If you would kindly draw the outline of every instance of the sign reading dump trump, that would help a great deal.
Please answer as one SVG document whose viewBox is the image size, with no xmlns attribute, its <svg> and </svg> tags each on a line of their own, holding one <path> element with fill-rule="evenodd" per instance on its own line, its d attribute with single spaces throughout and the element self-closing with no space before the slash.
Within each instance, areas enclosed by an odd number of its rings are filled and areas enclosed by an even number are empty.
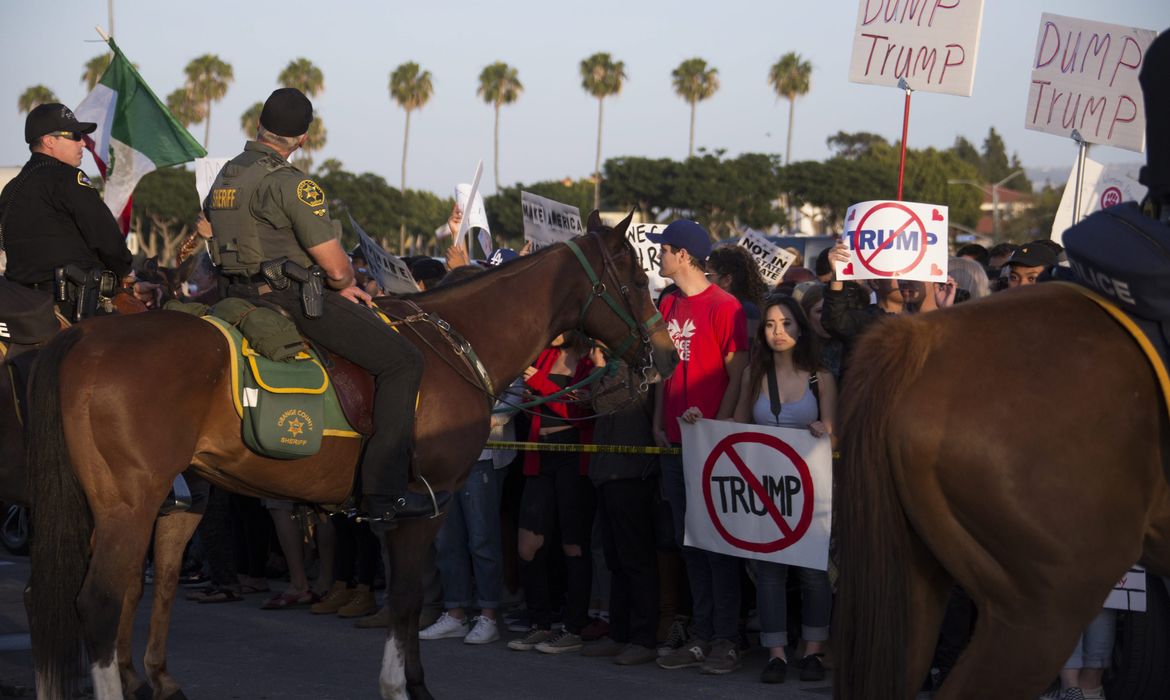
<svg viewBox="0 0 1170 700">
<path fill-rule="evenodd" d="M 983 0 L 860 0 L 858 19 L 854 35 L 849 78 L 853 82 L 895 87 L 903 77 L 914 90 L 971 96 L 982 20 Z"/>
<path fill-rule="evenodd" d="M 896 201 L 874 200 L 856 204 L 847 209 L 844 240 L 850 253 L 850 261 L 837 269 L 837 277 L 842 280 L 894 278 L 922 281 L 945 282 L 947 278 L 947 254 L 948 207 L 941 205 Z"/>
<path fill-rule="evenodd" d="M 687 507 L 685 522 L 685 544 L 709 551 L 823 570 L 827 570 L 832 503 L 831 443 L 829 437 L 815 438 L 808 431 L 701 419 L 694 425 L 681 422 Z"/>
<path fill-rule="evenodd" d="M 567 240 L 584 233 L 579 208 L 522 191 L 521 200 L 525 240 L 532 242 L 533 251 Z"/>
<path fill-rule="evenodd" d="M 1075 128 L 1086 142 L 1114 146 L 1140 152 L 1144 149 L 1145 127 L 1143 96 L 1138 77 L 1146 51 L 1156 35 L 1154 31 L 1067 17 L 1046 13 L 1042 15 L 1033 63 L 1025 124 L 1026 128 L 1069 137 Z"/>
</svg>

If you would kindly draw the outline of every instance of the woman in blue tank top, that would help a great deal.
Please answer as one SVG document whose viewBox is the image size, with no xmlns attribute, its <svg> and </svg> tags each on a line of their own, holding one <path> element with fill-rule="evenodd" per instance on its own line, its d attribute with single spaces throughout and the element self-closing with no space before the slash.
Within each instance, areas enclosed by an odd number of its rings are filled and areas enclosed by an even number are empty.
<svg viewBox="0 0 1170 700">
<path fill-rule="evenodd" d="M 816 334 L 812 331 L 799 303 L 788 296 L 771 296 L 765 300 L 761 323 L 754 336 L 749 371 L 744 373 L 734 420 L 738 422 L 808 430 L 815 436 L 832 435 L 837 395 L 833 374 L 821 367 Z M 761 625 L 761 645 L 769 649 L 770 658 L 761 675 L 761 682 L 783 683 L 787 670 L 787 632 L 786 585 L 788 565 L 751 560 L 756 575 L 757 607 Z M 801 681 L 819 681 L 825 677 L 823 658 L 828 639 L 832 596 L 827 571 L 796 567 L 801 580 L 803 656 L 798 663 Z"/>
</svg>

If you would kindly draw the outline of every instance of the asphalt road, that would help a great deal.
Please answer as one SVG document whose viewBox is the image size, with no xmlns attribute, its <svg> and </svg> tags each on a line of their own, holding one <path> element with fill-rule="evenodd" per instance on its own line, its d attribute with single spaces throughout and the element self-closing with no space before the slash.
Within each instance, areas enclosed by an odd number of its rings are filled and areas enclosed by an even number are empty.
<svg viewBox="0 0 1170 700">
<path fill-rule="evenodd" d="M 191 700 L 339 700 L 379 698 L 377 679 L 385 631 L 354 629 L 352 622 L 331 616 L 313 616 L 306 610 L 261 611 L 263 596 L 253 595 L 240 602 L 204 606 L 183 600 L 176 601 L 168 647 L 169 668 Z M 653 665 L 619 667 L 606 660 L 570 655 L 554 656 L 508 650 L 505 641 L 519 635 L 505 632 L 503 640 L 486 646 L 465 645 L 458 639 L 421 642 L 428 687 L 437 698 L 539 698 L 576 699 L 729 698 L 810 699 L 831 697 L 830 682 L 800 683 L 792 669 L 785 685 L 763 685 L 757 679 L 766 657 L 758 648 L 746 655 L 742 669 L 725 676 L 704 676 L 695 669 L 664 671 Z M 0 559 L 0 697 L 34 697 L 27 622 L 21 596 L 29 571 L 28 558 L 2 555 Z M 149 611 L 140 608 L 135 631 L 136 658 L 140 669 Z"/>
</svg>

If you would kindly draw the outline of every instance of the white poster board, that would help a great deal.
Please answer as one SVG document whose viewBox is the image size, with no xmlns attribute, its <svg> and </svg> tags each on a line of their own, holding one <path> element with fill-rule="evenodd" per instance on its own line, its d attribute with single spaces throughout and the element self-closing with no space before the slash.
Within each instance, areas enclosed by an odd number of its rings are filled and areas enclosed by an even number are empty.
<svg viewBox="0 0 1170 700">
<path fill-rule="evenodd" d="M 521 191 L 521 200 L 525 240 L 533 243 L 532 252 L 553 244 L 566 241 L 585 232 L 578 208 L 533 194 Z"/>
<path fill-rule="evenodd" d="M 649 289 L 652 299 L 657 299 L 665 287 L 669 284 L 669 280 L 661 276 L 660 259 L 659 261 L 660 249 L 659 245 L 648 240 L 646 233 L 659 233 L 666 228 L 666 224 L 631 223 L 626 230 L 626 238 L 632 245 L 638 257 L 641 268 L 647 275 L 649 279 Z"/>
<path fill-rule="evenodd" d="M 1143 566 L 1135 565 L 1121 579 L 1107 597 L 1103 607 L 1110 609 L 1145 612 L 1147 608 L 1146 597 L 1147 593 L 1147 574 Z M 1155 578 L 1154 585 L 1162 585 Z"/>
<path fill-rule="evenodd" d="M 903 77 L 913 90 L 971 96 L 981 29 L 983 0 L 916 1 L 860 0 L 849 71 L 849 80 L 853 82 L 895 87 Z"/>
<path fill-rule="evenodd" d="M 685 545 L 715 552 L 827 571 L 832 505 L 832 449 L 829 437 L 814 438 L 808 431 L 703 419 L 692 425 L 680 420 L 686 492 Z"/>
<path fill-rule="evenodd" d="M 945 282 L 947 278 L 948 244 L 948 209 L 945 205 L 883 200 L 872 200 L 853 205 L 847 211 L 843 239 L 850 253 L 850 261 L 836 270 L 838 279 L 849 280 L 892 278 L 922 281 Z"/>
<path fill-rule="evenodd" d="M 762 276 L 769 286 L 774 286 L 780 282 L 784 274 L 796 259 L 795 255 L 768 240 L 764 234 L 749 228 L 740 238 L 738 245 L 744 248 L 755 258 Z"/>
<path fill-rule="evenodd" d="M 232 158 L 220 157 L 195 158 L 194 163 L 197 193 L 199 200 L 199 205 L 201 209 L 210 192 L 212 185 L 225 164 L 229 162 Z"/>
<path fill-rule="evenodd" d="M 384 292 L 391 294 L 402 294 L 418 292 L 420 290 L 411 273 L 409 268 L 400 258 L 384 251 L 379 244 L 366 234 L 350 214 L 350 221 L 351 225 L 358 236 L 362 252 L 366 259 L 369 270 Z"/>
<path fill-rule="evenodd" d="M 1140 152 L 1144 150 L 1145 122 L 1142 92 L 1138 78 L 1146 50 L 1156 35 L 1155 31 L 1043 13 L 1033 60 L 1025 123 L 1026 128 L 1068 137 L 1075 128 L 1086 142 L 1109 145 Z"/>
<path fill-rule="evenodd" d="M 1083 175 L 1080 217 L 1074 220 L 1074 208 L 1076 171 L 1075 164 L 1071 171 L 1053 222 L 1050 238 L 1063 245 L 1063 233 L 1076 222 L 1097 211 L 1127 201 L 1142 201 L 1148 189 L 1137 180 L 1141 164 L 1113 164 L 1105 165 L 1086 157 Z"/>
</svg>

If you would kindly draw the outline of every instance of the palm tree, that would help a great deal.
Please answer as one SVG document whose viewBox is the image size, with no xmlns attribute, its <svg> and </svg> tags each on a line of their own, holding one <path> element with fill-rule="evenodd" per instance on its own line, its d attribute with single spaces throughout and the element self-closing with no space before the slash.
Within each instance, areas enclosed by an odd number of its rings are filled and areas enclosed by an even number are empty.
<svg viewBox="0 0 1170 700">
<path fill-rule="evenodd" d="M 312 153 L 321 150 L 327 142 L 327 132 L 318 113 L 314 109 L 314 117 L 308 128 L 307 137 L 300 150 L 302 155 L 294 161 L 294 165 L 306 172 L 311 172 L 313 162 Z"/>
<path fill-rule="evenodd" d="M 264 102 L 257 102 L 252 105 L 241 115 L 240 119 L 241 129 L 249 139 L 254 138 L 256 134 L 260 116 L 263 110 Z"/>
<path fill-rule="evenodd" d="M 711 97 L 719 89 L 718 70 L 713 67 L 709 68 L 705 60 L 696 57 L 684 61 L 672 71 L 672 84 L 676 93 L 691 105 L 690 129 L 690 137 L 688 151 L 688 158 L 693 155 L 696 106 L 698 102 Z"/>
<path fill-rule="evenodd" d="M 87 62 L 80 80 L 86 85 L 87 91 L 92 91 L 99 81 L 109 66 L 113 56 L 112 52 L 107 52 L 94 57 Z"/>
<path fill-rule="evenodd" d="M 314 97 L 324 90 L 324 80 L 322 71 L 306 58 L 301 57 L 291 61 L 278 76 L 278 82 L 281 86 L 296 88 L 309 97 Z"/>
<path fill-rule="evenodd" d="M 208 145 L 210 130 L 211 102 L 221 100 L 234 78 L 232 66 L 213 54 L 205 54 L 194 59 L 186 65 L 187 85 L 191 92 L 193 99 L 202 104 L 203 108 L 205 128 L 204 149 Z"/>
<path fill-rule="evenodd" d="M 499 115 L 501 105 L 511 104 L 518 99 L 523 90 L 523 86 L 519 80 L 517 69 L 498 61 L 484 68 L 479 77 L 479 87 L 476 92 L 485 102 L 494 106 L 495 114 L 494 143 L 494 170 L 495 186 L 498 194 L 500 184 L 499 175 Z"/>
<path fill-rule="evenodd" d="M 809 92 L 810 88 L 810 79 L 812 68 L 811 63 L 802 59 L 800 55 L 794 52 L 789 52 L 782 56 L 777 63 L 772 66 L 769 72 L 768 81 L 778 96 L 787 99 L 790 103 L 785 160 L 786 166 L 790 161 L 794 120 L 794 107 L 796 98 Z"/>
<path fill-rule="evenodd" d="M 41 104 L 58 102 L 59 100 L 53 91 L 44 85 L 35 85 L 26 89 L 18 98 L 18 111 L 22 113 L 27 113 L 31 111 Z"/>
<path fill-rule="evenodd" d="M 400 65 L 390 74 L 388 87 L 391 98 L 405 111 L 405 119 L 404 140 L 401 167 L 401 191 L 405 197 L 406 187 L 406 172 L 410 119 L 411 112 L 424 106 L 433 94 L 433 83 L 430 71 L 422 71 L 416 62 L 407 62 Z M 405 250 L 405 221 L 400 225 L 400 254 Z"/>
<path fill-rule="evenodd" d="M 206 116 L 203 110 L 203 104 L 195 100 L 189 88 L 181 87 L 170 93 L 166 99 L 167 108 L 179 123 L 186 127 L 204 120 Z"/>
<path fill-rule="evenodd" d="M 589 94 L 598 99 L 598 120 L 597 143 L 594 174 L 594 209 L 600 209 L 600 183 L 601 179 L 600 168 L 602 148 L 603 106 L 605 97 L 620 94 L 626 76 L 623 61 L 613 62 L 609 53 L 599 52 L 581 61 L 579 68 L 582 79 L 582 86 Z"/>
</svg>

